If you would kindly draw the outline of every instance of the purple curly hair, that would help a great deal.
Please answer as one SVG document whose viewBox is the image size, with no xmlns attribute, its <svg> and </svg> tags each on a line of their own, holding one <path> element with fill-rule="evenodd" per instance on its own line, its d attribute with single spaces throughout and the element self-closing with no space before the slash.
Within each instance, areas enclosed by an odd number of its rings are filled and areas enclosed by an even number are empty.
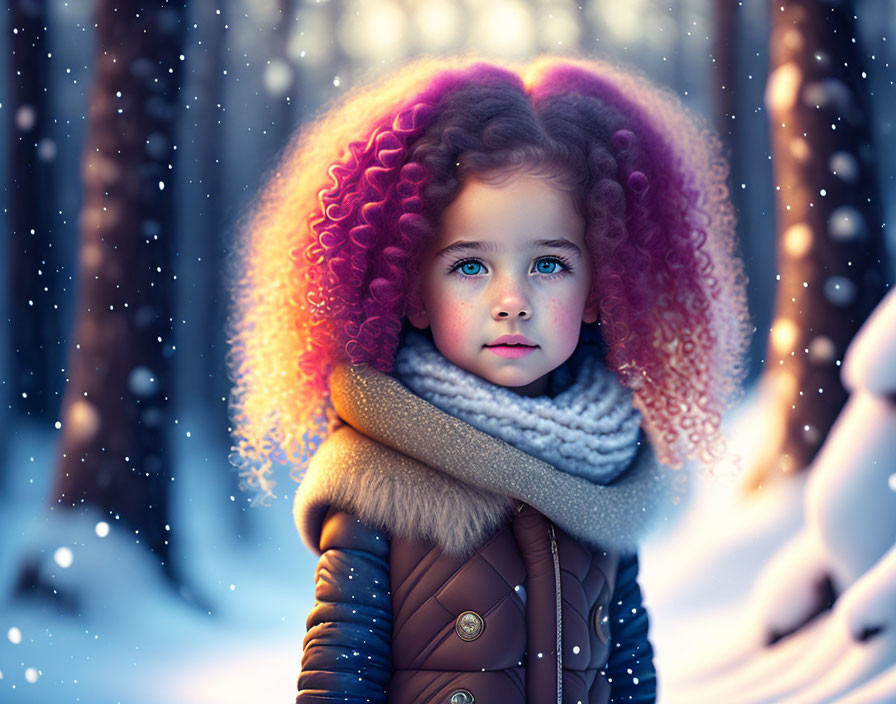
<svg viewBox="0 0 896 704">
<path fill-rule="evenodd" d="M 638 77 L 608 65 L 547 58 L 516 71 L 482 62 L 450 66 L 420 62 L 328 112 L 315 128 L 298 136 L 260 199 L 238 253 L 243 269 L 237 284 L 232 364 L 235 384 L 233 403 L 238 453 L 248 483 L 270 493 L 270 460 L 278 455 L 303 467 L 315 444 L 338 423 L 329 400 L 328 376 L 335 365 L 345 361 L 391 371 L 405 315 L 420 304 L 415 285 L 420 258 L 443 212 L 468 176 L 519 170 L 552 178 L 572 192 L 586 220 L 586 240 L 595 271 L 591 296 L 600 303 L 600 329 L 607 348 L 607 363 L 634 392 L 645 428 L 662 462 L 678 467 L 686 455 L 710 464 L 722 455 L 721 413 L 739 388 L 747 327 L 743 269 L 735 251 L 733 214 L 725 182 L 728 171 L 717 142 L 671 95 Z M 315 165 L 330 183 L 315 183 Z M 348 149 L 334 161 L 340 138 Z"/>
</svg>

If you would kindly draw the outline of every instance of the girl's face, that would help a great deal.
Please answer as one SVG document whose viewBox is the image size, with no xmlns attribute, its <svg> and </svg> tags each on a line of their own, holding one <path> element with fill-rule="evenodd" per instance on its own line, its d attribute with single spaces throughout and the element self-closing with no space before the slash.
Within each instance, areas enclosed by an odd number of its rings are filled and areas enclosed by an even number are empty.
<svg viewBox="0 0 896 704">
<path fill-rule="evenodd" d="M 591 284 L 591 266 L 584 239 L 585 223 L 576 210 L 570 194 L 556 187 L 548 178 L 515 173 L 497 183 L 471 178 L 464 183 L 458 196 L 444 212 L 437 237 L 424 254 L 421 269 L 421 296 L 424 311 L 410 314 L 409 321 L 420 330 L 430 326 L 436 347 L 452 363 L 497 385 L 509 387 L 527 396 L 546 393 L 548 374 L 571 356 L 577 345 L 582 322 L 595 322 L 598 313 L 596 305 L 585 307 Z"/>
</svg>

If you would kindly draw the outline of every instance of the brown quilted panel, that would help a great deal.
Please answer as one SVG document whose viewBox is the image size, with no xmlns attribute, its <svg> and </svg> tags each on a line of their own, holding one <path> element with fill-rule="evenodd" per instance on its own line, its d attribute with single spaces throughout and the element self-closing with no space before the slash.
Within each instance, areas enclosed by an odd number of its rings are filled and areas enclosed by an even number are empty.
<svg viewBox="0 0 896 704">
<path fill-rule="evenodd" d="M 410 541 L 393 538 L 390 545 L 390 579 L 393 604 L 393 635 L 404 629 L 407 619 L 419 610 L 425 601 L 429 599 L 439 586 L 461 567 L 461 563 L 447 556 L 434 546 L 428 546 L 416 541 Z"/>
<path fill-rule="evenodd" d="M 419 543 L 394 539 L 391 544 L 393 611 L 393 665 L 396 669 L 461 670 L 494 670 L 517 667 L 522 660 L 525 643 L 525 607 L 513 587 L 524 582 L 525 572 L 508 527 L 499 531 L 474 555 L 462 564 L 433 548 L 422 549 Z M 483 618 L 484 628 L 477 640 L 465 641 L 455 631 L 456 620 L 465 611 L 473 611 Z"/>
<path fill-rule="evenodd" d="M 445 704 L 458 689 L 467 689 L 478 701 L 514 704 L 526 702 L 527 629 L 525 595 L 528 588 L 526 569 L 511 525 L 504 526 L 464 563 L 447 556 L 430 543 L 392 538 L 390 555 L 393 604 L 393 674 L 389 690 L 390 703 Z M 595 630 L 595 614 L 599 606 L 608 613 L 619 560 L 618 554 L 592 550 L 557 528 L 556 532 L 562 587 L 564 702 L 605 702 L 610 690 L 600 669 L 606 664 L 612 641 L 604 643 Z M 465 611 L 475 611 L 484 621 L 483 633 L 474 641 L 464 641 L 455 631 L 456 619 Z"/>
<path fill-rule="evenodd" d="M 610 552 L 591 550 L 558 528 L 557 533 L 558 550 L 560 558 L 563 607 L 563 663 L 565 674 L 579 673 L 572 680 L 570 686 L 575 688 L 574 681 L 584 682 L 589 690 L 598 670 L 604 666 L 609 658 L 611 642 L 604 643 L 598 636 L 594 626 L 595 614 L 600 606 L 603 614 L 608 614 L 611 595 L 611 588 L 614 583 L 618 564 L 618 555 Z"/>
</svg>

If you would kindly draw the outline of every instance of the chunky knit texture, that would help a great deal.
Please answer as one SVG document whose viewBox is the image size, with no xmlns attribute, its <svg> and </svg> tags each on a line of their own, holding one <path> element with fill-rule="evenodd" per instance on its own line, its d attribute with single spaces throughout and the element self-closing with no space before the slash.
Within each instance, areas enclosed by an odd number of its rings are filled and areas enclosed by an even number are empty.
<svg viewBox="0 0 896 704">
<path fill-rule="evenodd" d="M 438 543 L 442 550 L 463 560 L 480 547 L 521 501 L 533 507 L 567 533 L 591 546 L 633 554 L 647 533 L 667 521 L 680 493 L 683 475 L 657 465 L 651 447 L 643 440 L 631 466 L 610 484 L 602 484 L 569 474 L 435 407 L 395 379 L 366 365 L 339 365 L 329 379 L 336 411 L 345 424 L 320 445 L 297 491 L 294 508 L 296 523 L 305 544 L 317 552 L 324 515 L 333 506 L 357 515 L 368 527 L 386 530 L 390 535 Z"/>
<path fill-rule="evenodd" d="M 442 410 L 499 439 L 570 474 L 601 484 L 608 484 L 627 468 L 637 452 L 641 415 L 632 405 L 632 392 L 621 385 L 614 373 L 606 368 L 596 347 L 582 347 L 572 359 L 553 373 L 551 386 L 563 389 L 554 396 L 526 397 L 492 383 L 453 364 L 442 355 L 426 335 L 410 332 L 395 359 L 394 371 L 398 379 L 418 395 Z"/>
</svg>

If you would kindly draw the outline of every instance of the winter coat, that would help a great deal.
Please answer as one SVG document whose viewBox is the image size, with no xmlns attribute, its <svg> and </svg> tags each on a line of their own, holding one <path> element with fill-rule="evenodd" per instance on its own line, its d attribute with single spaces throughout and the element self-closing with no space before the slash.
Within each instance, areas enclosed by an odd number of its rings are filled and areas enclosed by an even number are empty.
<svg viewBox="0 0 896 704">
<path fill-rule="evenodd" d="M 636 579 L 638 564 L 633 550 L 656 503 L 670 492 L 666 473 L 657 469 L 645 443 L 631 468 L 609 486 L 597 485 L 562 472 L 432 406 L 389 377 L 365 366 L 338 368 L 330 380 L 336 413 L 347 423 L 321 444 L 296 495 L 295 518 L 304 542 L 321 555 L 316 573 L 316 604 L 308 618 L 296 703 L 381 702 L 400 704 L 545 703 L 654 702 L 656 687 L 647 620 Z"/>
</svg>

